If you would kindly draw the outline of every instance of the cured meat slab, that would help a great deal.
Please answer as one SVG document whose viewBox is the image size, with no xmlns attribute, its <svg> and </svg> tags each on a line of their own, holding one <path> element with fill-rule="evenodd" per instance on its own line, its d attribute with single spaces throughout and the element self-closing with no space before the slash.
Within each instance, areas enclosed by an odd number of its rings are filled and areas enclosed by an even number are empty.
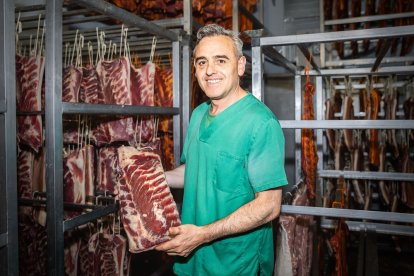
<svg viewBox="0 0 414 276">
<path fill-rule="evenodd" d="M 43 57 L 31 57 L 16 55 L 16 106 L 18 111 L 41 111 L 41 95 L 45 61 Z M 17 135 L 18 143 L 21 144 L 26 145 L 32 148 L 37 152 L 42 144 L 42 119 L 40 115 L 17 116 Z"/>
<path fill-rule="evenodd" d="M 130 87 L 133 105 L 154 106 L 154 95 L 155 73 L 155 64 L 149 61 L 146 65 L 138 69 L 131 66 L 130 79 Z M 142 119 L 137 121 L 138 126 L 140 130 L 139 134 L 141 138 L 140 140 L 144 142 L 151 141 L 154 137 L 154 119 L 150 116 L 146 116 Z"/>
<path fill-rule="evenodd" d="M 171 239 L 168 235 L 168 228 L 180 225 L 179 213 L 166 181 L 160 158 L 158 155 L 150 151 L 139 150 L 133 147 L 123 147 L 118 148 L 118 160 L 121 173 L 120 180 L 120 188 L 119 195 L 121 218 L 128 237 L 130 252 L 140 252 L 152 249 L 157 245 Z"/>
<path fill-rule="evenodd" d="M 101 60 L 97 65 L 96 70 L 102 91 L 103 99 L 103 103 L 107 104 L 130 105 L 132 104 L 130 88 L 130 64 L 128 58 L 124 57 L 121 57 L 110 61 L 105 61 Z M 92 138 L 98 146 L 109 144 L 115 142 L 127 142 L 132 143 L 134 138 L 134 134 L 133 119 L 130 117 L 117 118 L 106 121 L 99 124 Z"/>
</svg>

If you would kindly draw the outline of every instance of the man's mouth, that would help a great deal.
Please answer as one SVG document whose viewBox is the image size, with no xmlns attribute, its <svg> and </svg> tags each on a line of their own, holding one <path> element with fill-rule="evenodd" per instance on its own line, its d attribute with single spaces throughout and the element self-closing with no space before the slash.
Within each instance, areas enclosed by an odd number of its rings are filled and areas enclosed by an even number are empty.
<svg viewBox="0 0 414 276">
<path fill-rule="evenodd" d="M 221 81 L 221 79 L 210 79 L 206 81 L 208 82 L 206 83 L 211 84 L 215 84 Z"/>
</svg>

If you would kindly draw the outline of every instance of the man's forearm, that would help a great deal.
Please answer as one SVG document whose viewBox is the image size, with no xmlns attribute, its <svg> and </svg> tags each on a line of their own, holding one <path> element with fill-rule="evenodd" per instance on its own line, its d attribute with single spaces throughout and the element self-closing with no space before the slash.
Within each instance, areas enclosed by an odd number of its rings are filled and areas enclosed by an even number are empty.
<svg viewBox="0 0 414 276">
<path fill-rule="evenodd" d="M 173 170 L 167 171 L 165 172 L 166 178 L 167 184 L 168 182 L 169 187 L 174 188 L 183 188 L 184 186 L 184 181 L 185 165 L 183 164 Z"/>
<path fill-rule="evenodd" d="M 202 227 L 205 242 L 209 242 L 223 237 L 248 231 L 266 223 L 274 219 L 279 215 L 281 202 L 282 190 L 280 189 L 274 189 L 261 192 L 257 194 L 254 200 L 244 205 L 228 216 L 208 225 Z"/>
</svg>

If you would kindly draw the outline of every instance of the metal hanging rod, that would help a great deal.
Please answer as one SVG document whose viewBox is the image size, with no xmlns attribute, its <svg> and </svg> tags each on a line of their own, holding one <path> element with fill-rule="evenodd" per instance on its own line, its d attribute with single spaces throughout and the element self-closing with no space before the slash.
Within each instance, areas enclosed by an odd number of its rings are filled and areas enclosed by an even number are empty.
<svg viewBox="0 0 414 276">
<path fill-rule="evenodd" d="M 367 220 L 384 221 L 391 222 L 414 223 L 414 214 L 402 213 L 391 212 L 373 211 L 360 210 L 350 209 L 330 208 L 320 207 L 302 206 L 282 205 L 281 208 L 281 213 L 288 214 L 308 215 L 315 216 L 345 218 Z"/>
<path fill-rule="evenodd" d="M 159 107 L 143 106 L 121 105 L 97 104 L 71 103 L 62 102 L 62 114 L 82 114 L 117 115 L 141 115 L 145 114 L 162 115 L 179 115 L 179 108 L 169 107 Z"/>
<path fill-rule="evenodd" d="M 414 71 L 414 66 L 395 66 L 383 67 L 379 68 L 376 72 L 372 72 L 370 68 L 362 68 L 328 69 L 321 69 L 319 74 L 316 70 L 311 70 L 307 73 L 310 75 L 334 76 L 343 75 L 382 75 L 399 74 L 412 75 Z M 298 73 L 305 76 L 305 71 L 303 70 Z"/>
<path fill-rule="evenodd" d="M 350 40 L 373 39 L 388 38 L 410 36 L 414 35 L 414 29 L 412 25 L 410 26 L 391 27 L 383 28 L 369 29 L 322 33 L 305 34 L 297 35 L 280 36 L 272 37 L 260 37 L 260 45 L 263 46 L 273 45 L 278 46 L 290 45 L 303 44 L 316 43 L 337 42 Z"/>
<path fill-rule="evenodd" d="M 299 129 L 303 128 L 314 129 L 414 129 L 414 120 L 279 120 L 282 128 Z"/>
<path fill-rule="evenodd" d="M 344 24 L 355 23 L 369 22 L 373 21 L 388 20 L 404 18 L 414 17 L 414 12 L 406 12 L 404 13 L 397 13 L 382 15 L 364 16 L 342 19 L 326 20 L 324 23 L 325 26 L 332 25 Z"/>
<path fill-rule="evenodd" d="M 318 170 L 318 176 L 324 178 L 338 178 L 342 176 L 347 179 L 366 179 L 375 180 L 396 181 L 402 181 L 409 182 L 410 185 L 414 185 L 414 173 L 389 172 L 364 171 L 349 171 L 327 170 Z"/>
<path fill-rule="evenodd" d="M 379 234 L 397 235 L 408 236 L 414 236 L 414 226 L 403 225 L 387 224 L 383 223 L 363 222 L 346 220 L 345 222 L 348 226 L 348 230 L 353 231 L 363 232 L 370 231 L 374 231 Z M 326 219 L 321 219 L 321 228 L 334 229 L 336 228 L 336 220 Z"/>
<path fill-rule="evenodd" d="M 340 60 L 336 60 L 326 61 L 326 66 L 329 67 L 343 66 L 356 65 L 370 65 L 375 63 L 376 59 L 377 58 L 366 58 L 364 59 L 358 59 Z M 384 64 L 392 63 L 396 63 L 413 62 L 414 60 L 414 56 L 405 56 L 403 57 L 384 57 L 381 63 Z"/>
</svg>

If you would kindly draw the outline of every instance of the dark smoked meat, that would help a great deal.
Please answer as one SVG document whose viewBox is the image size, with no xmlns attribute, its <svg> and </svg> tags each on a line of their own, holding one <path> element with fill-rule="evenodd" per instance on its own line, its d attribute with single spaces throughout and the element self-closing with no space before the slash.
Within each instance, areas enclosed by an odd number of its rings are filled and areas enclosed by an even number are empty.
<svg viewBox="0 0 414 276">
<path fill-rule="evenodd" d="M 121 219 L 128 237 L 130 252 L 140 252 L 152 249 L 158 244 L 170 239 L 168 232 L 169 227 L 180 225 L 179 213 L 166 181 L 164 171 L 159 156 L 153 152 L 141 150 L 131 147 L 120 147 L 118 150 L 118 160 L 120 169 L 122 172 L 120 179 L 120 190 L 119 195 Z"/>
</svg>

